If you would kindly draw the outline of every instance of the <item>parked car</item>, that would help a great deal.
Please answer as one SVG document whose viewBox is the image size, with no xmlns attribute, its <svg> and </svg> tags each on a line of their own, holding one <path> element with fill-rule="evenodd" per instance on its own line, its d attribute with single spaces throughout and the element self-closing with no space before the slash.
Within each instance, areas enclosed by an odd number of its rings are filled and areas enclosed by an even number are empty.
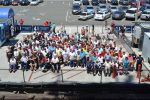
<svg viewBox="0 0 150 100">
<path fill-rule="evenodd" d="M 150 0 L 145 0 L 146 2 L 146 4 L 150 4 Z"/>
<path fill-rule="evenodd" d="M 140 19 L 143 20 L 148 20 L 149 22 L 150 18 L 150 9 L 148 9 L 144 10 L 141 14 L 141 15 Z"/>
<path fill-rule="evenodd" d="M 129 0 L 119 0 L 119 4 L 122 5 L 128 5 L 129 4 Z"/>
<path fill-rule="evenodd" d="M 12 5 L 15 6 L 19 5 L 19 0 L 12 0 Z"/>
<path fill-rule="evenodd" d="M 111 5 L 118 5 L 118 0 L 111 0 Z"/>
<path fill-rule="evenodd" d="M 30 3 L 30 5 L 34 6 L 39 4 L 39 0 L 31 0 Z"/>
<path fill-rule="evenodd" d="M 102 4 L 106 4 L 108 2 L 105 0 L 99 0 L 99 3 Z"/>
<path fill-rule="evenodd" d="M 141 11 L 139 9 L 137 12 L 137 8 L 131 8 L 127 10 L 126 15 L 125 14 L 126 19 L 134 19 L 135 21 L 136 17 L 139 18 L 141 14 Z"/>
<path fill-rule="evenodd" d="M 137 6 L 137 1 L 135 0 L 129 0 L 129 5 L 132 6 Z"/>
<path fill-rule="evenodd" d="M 75 3 L 77 4 L 73 4 L 72 9 L 72 14 L 77 15 L 75 14 L 80 14 L 81 12 L 81 7 L 79 3 Z"/>
<path fill-rule="evenodd" d="M 111 6 L 111 11 L 112 13 L 118 10 L 118 7 L 116 6 Z"/>
<path fill-rule="evenodd" d="M 3 0 L 0 0 L 0 5 L 3 5 Z"/>
<path fill-rule="evenodd" d="M 85 5 L 89 5 L 89 1 L 87 0 L 82 0 L 82 4 Z"/>
<path fill-rule="evenodd" d="M 81 5 L 82 1 L 81 3 L 81 0 L 73 0 L 73 4 L 77 4 Z"/>
<path fill-rule="evenodd" d="M 97 7 L 97 12 L 102 11 L 106 11 L 106 10 L 110 11 L 110 6 L 108 5 L 102 4 Z"/>
<path fill-rule="evenodd" d="M 150 4 L 146 5 L 145 4 L 145 9 L 150 9 Z"/>
<path fill-rule="evenodd" d="M 107 10 L 105 11 L 100 11 L 96 13 L 94 19 L 97 20 L 103 20 L 107 19 L 111 17 L 111 12 Z"/>
<path fill-rule="evenodd" d="M 128 6 L 120 6 L 118 9 L 124 12 L 125 14 L 126 12 L 129 8 Z"/>
<path fill-rule="evenodd" d="M 94 14 L 93 13 L 83 12 L 79 15 L 78 21 L 79 20 L 86 20 L 90 19 L 94 17 Z"/>
<path fill-rule="evenodd" d="M 11 1 L 12 0 L 4 0 L 3 2 L 3 6 L 8 6 L 12 4 Z"/>
<path fill-rule="evenodd" d="M 125 15 L 124 11 L 119 10 L 112 13 L 112 19 L 121 20 L 125 17 Z"/>
<path fill-rule="evenodd" d="M 86 6 L 85 11 L 89 13 L 95 13 L 94 7 L 92 6 Z"/>
<path fill-rule="evenodd" d="M 27 0 L 21 0 L 20 3 L 21 6 L 26 6 L 30 4 L 31 3 Z"/>
<path fill-rule="evenodd" d="M 99 1 L 97 0 L 92 0 L 91 3 L 93 6 L 97 6 L 99 3 Z"/>
</svg>

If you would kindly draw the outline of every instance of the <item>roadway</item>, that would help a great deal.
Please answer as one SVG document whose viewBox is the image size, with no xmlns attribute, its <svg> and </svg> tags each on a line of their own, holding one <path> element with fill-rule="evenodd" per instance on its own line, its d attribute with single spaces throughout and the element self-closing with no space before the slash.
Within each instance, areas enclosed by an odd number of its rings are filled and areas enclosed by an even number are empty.
<svg viewBox="0 0 150 100">
<path fill-rule="evenodd" d="M 96 21 L 93 19 L 92 19 L 85 21 L 78 21 L 78 16 L 76 15 L 72 15 L 71 11 L 72 5 L 72 0 L 47 0 L 42 3 L 36 6 L 8 6 L 14 9 L 15 13 L 15 19 L 18 20 L 21 18 L 23 18 L 25 20 L 25 24 L 44 24 L 42 23 L 46 20 L 49 20 L 56 23 L 56 24 L 61 25 L 61 24 L 68 25 L 92 25 L 90 24 L 99 25 L 104 25 L 104 21 Z M 122 20 L 115 20 L 114 22 L 118 25 L 131 25 L 133 24 L 132 21 L 127 21 L 124 19 Z M 108 25 L 110 25 L 112 21 L 110 17 L 108 20 Z M 3 7 L 2 5 L 1 7 Z"/>
</svg>

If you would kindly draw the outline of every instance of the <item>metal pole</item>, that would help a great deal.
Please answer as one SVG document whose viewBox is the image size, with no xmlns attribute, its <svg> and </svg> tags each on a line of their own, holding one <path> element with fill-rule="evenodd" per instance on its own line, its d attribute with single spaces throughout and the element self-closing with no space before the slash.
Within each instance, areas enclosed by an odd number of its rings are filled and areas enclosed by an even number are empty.
<svg viewBox="0 0 150 100">
<path fill-rule="evenodd" d="M 61 70 L 62 82 L 65 82 L 63 80 L 63 76 L 62 69 Z"/>
<path fill-rule="evenodd" d="M 23 79 L 24 83 L 26 83 L 25 79 L 24 70 L 23 68 L 22 72 L 23 70 Z"/>
<path fill-rule="evenodd" d="M 101 85 L 102 83 L 102 73 L 101 71 L 100 83 Z"/>
</svg>

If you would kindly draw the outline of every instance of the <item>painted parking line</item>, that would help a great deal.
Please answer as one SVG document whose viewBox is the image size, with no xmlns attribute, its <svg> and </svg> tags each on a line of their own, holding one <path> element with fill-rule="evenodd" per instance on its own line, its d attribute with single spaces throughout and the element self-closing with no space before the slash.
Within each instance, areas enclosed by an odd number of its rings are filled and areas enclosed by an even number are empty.
<svg viewBox="0 0 150 100">
<path fill-rule="evenodd" d="M 51 70 L 50 72 L 40 75 L 32 79 L 37 79 L 49 74 L 52 73 Z"/>
<path fill-rule="evenodd" d="M 68 20 L 68 11 L 67 9 L 66 16 L 66 23 Z"/>
<path fill-rule="evenodd" d="M 28 82 L 30 81 L 34 72 L 35 71 L 32 71 L 29 77 Z"/>
<path fill-rule="evenodd" d="M 72 78 L 84 72 L 84 70 L 71 76 L 66 79 L 68 79 Z"/>
<path fill-rule="evenodd" d="M 69 70 L 61 74 L 59 74 L 51 78 L 52 79 L 56 78 L 69 72 L 75 70 L 73 69 L 69 69 Z"/>
<path fill-rule="evenodd" d="M 32 19 L 36 21 L 40 21 L 42 19 L 33 17 Z"/>
</svg>

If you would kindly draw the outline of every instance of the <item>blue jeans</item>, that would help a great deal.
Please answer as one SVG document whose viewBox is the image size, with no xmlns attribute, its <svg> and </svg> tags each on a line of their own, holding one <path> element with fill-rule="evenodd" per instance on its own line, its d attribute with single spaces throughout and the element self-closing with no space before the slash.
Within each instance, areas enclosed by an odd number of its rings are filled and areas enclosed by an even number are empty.
<svg viewBox="0 0 150 100">
<path fill-rule="evenodd" d="M 27 70 L 27 63 L 23 62 L 21 62 L 21 64 L 22 68 Z"/>
<path fill-rule="evenodd" d="M 16 70 L 16 64 L 10 64 L 10 69 L 12 70 Z"/>
<path fill-rule="evenodd" d="M 75 63 L 74 60 L 70 60 L 70 67 L 75 67 Z"/>
</svg>

